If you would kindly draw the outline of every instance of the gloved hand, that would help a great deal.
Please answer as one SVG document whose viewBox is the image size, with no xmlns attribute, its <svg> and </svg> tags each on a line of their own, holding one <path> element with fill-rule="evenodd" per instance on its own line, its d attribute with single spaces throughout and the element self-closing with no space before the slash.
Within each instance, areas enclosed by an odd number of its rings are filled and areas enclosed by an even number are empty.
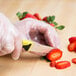
<svg viewBox="0 0 76 76">
<path fill-rule="evenodd" d="M 33 40 L 42 44 L 47 44 L 54 47 L 59 47 L 59 39 L 56 31 L 52 26 L 48 26 L 50 25 L 46 23 L 41 21 L 36 20 L 29 18 L 25 19 L 21 21 L 19 21 L 15 23 L 14 22 L 14 26 L 8 19 L 9 18 L 7 18 L 2 14 L 0 14 L 0 56 L 1 56 L 12 53 L 12 58 L 16 60 L 17 59 L 19 58 L 21 50 L 22 50 L 22 40 L 26 39 L 31 40 Z"/>
<path fill-rule="evenodd" d="M 59 40 L 58 35 L 55 28 L 46 23 L 42 21 L 39 21 L 31 18 L 27 18 L 21 21 L 19 21 L 14 24 L 21 34 L 23 36 L 21 36 L 24 41 L 25 39 L 28 40 L 32 40 L 37 42 L 41 44 L 49 45 L 55 48 L 59 48 Z M 45 50 L 41 52 L 34 51 L 32 50 L 31 52 L 38 55 L 42 55 L 42 56 L 48 53 L 50 50 L 48 51 Z"/>
<path fill-rule="evenodd" d="M 1 56 L 12 53 L 12 58 L 16 60 L 17 59 L 19 58 L 22 47 L 21 38 L 19 37 L 21 37 L 18 30 L 16 28 L 8 19 L 8 18 L 1 13 L 0 14 L 0 56 Z"/>
<path fill-rule="evenodd" d="M 22 36 L 21 35 L 22 39 L 32 40 L 42 44 L 46 44 L 45 45 L 47 44 L 53 47 L 58 48 L 60 44 L 59 40 L 58 35 L 55 28 L 46 23 L 42 21 L 37 20 L 30 18 L 26 18 L 26 19 L 19 21 L 13 24 L 16 26 L 16 27 L 20 32 Z"/>
</svg>

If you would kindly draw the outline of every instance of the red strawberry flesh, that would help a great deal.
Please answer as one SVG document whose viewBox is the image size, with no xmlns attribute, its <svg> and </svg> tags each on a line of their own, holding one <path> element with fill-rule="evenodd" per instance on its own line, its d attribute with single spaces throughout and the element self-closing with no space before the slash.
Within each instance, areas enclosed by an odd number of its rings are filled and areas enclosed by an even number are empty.
<svg viewBox="0 0 76 76">
<path fill-rule="evenodd" d="M 59 69 L 64 69 L 71 66 L 70 62 L 68 61 L 61 61 L 56 63 L 56 68 Z"/>
<path fill-rule="evenodd" d="M 52 49 L 46 56 L 47 59 L 51 61 L 55 61 L 61 58 L 62 56 L 62 51 L 59 49 Z"/>
</svg>

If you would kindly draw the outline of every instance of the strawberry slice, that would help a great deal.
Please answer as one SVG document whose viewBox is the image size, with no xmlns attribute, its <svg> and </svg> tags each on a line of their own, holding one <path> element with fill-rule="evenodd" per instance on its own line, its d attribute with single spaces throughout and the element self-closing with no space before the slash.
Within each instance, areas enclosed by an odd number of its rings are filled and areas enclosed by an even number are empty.
<svg viewBox="0 0 76 76">
<path fill-rule="evenodd" d="M 69 39 L 70 44 L 71 43 L 75 41 L 76 41 L 76 37 L 72 37 L 70 38 Z"/>
<path fill-rule="evenodd" d="M 72 61 L 72 63 L 76 64 L 76 58 L 73 58 Z"/>
<path fill-rule="evenodd" d="M 57 62 L 55 67 L 57 68 L 55 69 L 64 69 L 71 66 L 70 62 L 68 61 L 59 61 L 61 62 Z"/>
<path fill-rule="evenodd" d="M 41 18 L 38 13 L 35 13 L 34 16 L 39 20 L 41 20 Z"/>
<path fill-rule="evenodd" d="M 76 41 L 71 43 L 68 45 L 68 49 L 71 53 L 71 51 L 75 51 L 76 49 Z"/>
<path fill-rule="evenodd" d="M 62 56 L 62 51 L 59 49 L 52 49 L 46 56 L 47 59 L 51 61 L 55 61 L 61 58 Z"/>
</svg>

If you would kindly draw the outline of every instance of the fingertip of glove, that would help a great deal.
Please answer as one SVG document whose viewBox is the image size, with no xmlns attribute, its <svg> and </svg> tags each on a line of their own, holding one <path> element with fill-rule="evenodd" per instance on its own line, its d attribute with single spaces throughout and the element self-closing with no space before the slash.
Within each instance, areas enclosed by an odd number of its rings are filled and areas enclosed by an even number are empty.
<svg viewBox="0 0 76 76">
<path fill-rule="evenodd" d="M 16 57 L 12 56 L 13 61 L 14 60 L 18 60 L 19 58 L 20 57 Z"/>
</svg>

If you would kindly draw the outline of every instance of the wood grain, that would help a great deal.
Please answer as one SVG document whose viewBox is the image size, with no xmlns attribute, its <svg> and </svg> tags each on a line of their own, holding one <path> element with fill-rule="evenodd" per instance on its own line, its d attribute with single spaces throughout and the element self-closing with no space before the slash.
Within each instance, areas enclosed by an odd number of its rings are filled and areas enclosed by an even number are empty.
<svg viewBox="0 0 76 76">
<path fill-rule="evenodd" d="M 41 15 L 41 17 L 47 16 L 46 15 L 50 16 L 48 15 L 55 15 L 56 17 L 56 21 L 60 24 L 66 25 L 65 26 L 66 28 L 62 31 L 58 31 L 60 37 L 61 43 L 61 49 L 64 51 L 63 56 L 61 60 L 69 60 L 71 63 L 71 59 L 75 57 L 76 57 L 76 53 L 72 53 L 68 52 L 67 48 L 68 42 L 68 38 L 72 36 L 76 36 L 76 15 L 75 17 L 76 13 L 76 0 L 0 0 L 0 12 L 4 13 L 12 22 L 14 22 L 18 20 L 16 16 L 16 14 L 19 10 L 21 12 L 26 11 L 31 12 L 33 15 L 36 11 L 37 12 Z M 38 56 L 30 54 L 24 52 L 21 56 L 19 60 L 17 61 L 12 60 L 11 57 L 12 56 L 6 56 L 0 57 L 0 76 L 48 76 L 46 75 L 51 76 L 76 76 L 76 65 L 72 64 L 72 66 L 66 69 L 62 70 L 58 70 L 54 68 L 50 68 L 48 63 L 45 61 L 40 60 L 40 58 Z"/>
</svg>

